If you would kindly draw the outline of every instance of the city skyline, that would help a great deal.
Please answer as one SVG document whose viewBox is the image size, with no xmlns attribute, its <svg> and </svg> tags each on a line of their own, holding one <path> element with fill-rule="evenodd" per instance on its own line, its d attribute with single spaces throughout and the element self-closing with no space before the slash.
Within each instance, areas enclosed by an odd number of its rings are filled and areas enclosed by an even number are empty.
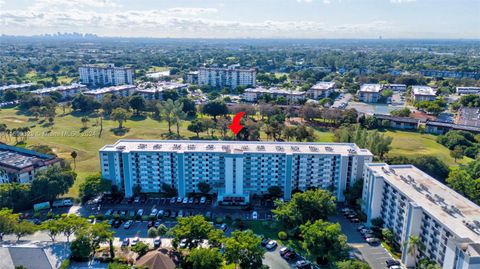
<svg viewBox="0 0 480 269">
<path fill-rule="evenodd" d="M 31 35 L 50 34 L 60 32 L 74 32 L 91 33 L 101 36 L 114 37 L 195 38 L 382 38 L 452 38 L 475 39 L 480 38 L 479 23 L 480 1 L 464 0 L 457 1 L 445 0 L 438 1 L 426 0 L 286 0 L 239 1 L 209 0 L 200 1 L 188 0 L 155 2 L 143 0 L 133 2 L 124 0 L 28 0 L 20 1 L 0 0 L 0 34 L 9 35 Z"/>
</svg>

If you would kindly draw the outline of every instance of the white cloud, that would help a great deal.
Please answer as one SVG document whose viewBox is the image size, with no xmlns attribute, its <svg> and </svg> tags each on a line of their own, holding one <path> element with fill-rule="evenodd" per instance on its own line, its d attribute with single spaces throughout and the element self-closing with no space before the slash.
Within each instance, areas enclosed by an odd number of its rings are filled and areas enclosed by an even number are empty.
<svg viewBox="0 0 480 269">
<path fill-rule="evenodd" d="M 218 9 L 214 8 L 182 8 L 178 7 L 180 8 L 173 8 L 167 9 L 165 13 L 171 14 L 174 15 L 179 15 L 196 16 L 209 13 L 217 13 L 218 11 Z"/>
<path fill-rule="evenodd" d="M 4 0 L 0 0 L 0 9 L 5 3 L 5 1 Z"/>
<path fill-rule="evenodd" d="M 52 9 L 79 8 L 105 8 L 120 7 L 121 5 L 112 0 L 38 0 L 29 8 L 35 10 L 42 10 L 46 9 L 48 10 Z"/>
<path fill-rule="evenodd" d="M 391 3 L 397 4 L 406 3 L 414 2 L 417 0 L 390 0 Z"/>
</svg>

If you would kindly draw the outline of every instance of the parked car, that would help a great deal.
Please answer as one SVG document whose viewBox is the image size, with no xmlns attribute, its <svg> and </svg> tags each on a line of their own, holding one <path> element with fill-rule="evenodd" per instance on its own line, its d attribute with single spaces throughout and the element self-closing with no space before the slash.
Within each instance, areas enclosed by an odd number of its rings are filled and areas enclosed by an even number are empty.
<svg viewBox="0 0 480 269">
<path fill-rule="evenodd" d="M 160 209 L 162 210 L 159 210 L 157 214 L 157 218 L 159 218 L 159 219 L 163 217 L 164 215 L 164 210 Z"/>
<path fill-rule="evenodd" d="M 257 220 L 258 218 L 258 213 L 255 211 L 253 211 L 252 214 L 252 218 L 253 220 Z"/>
<path fill-rule="evenodd" d="M 182 239 L 179 244 L 179 247 L 182 248 L 186 248 L 187 246 L 187 239 Z"/>
<path fill-rule="evenodd" d="M 153 242 L 154 248 L 159 248 L 161 245 L 161 241 L 160 237 L 155 237 L 157 238 L 154 238 Z"/>
<path fill-rule="evenodd" d="M 66 206 L 73 206 L 73 203 L 71 199 L 64 199 L 63 201 L 63 205 Z"/>
<path fill-rule="evenodd" d="M 361 225 L 357 227 L 357 231 L 361 231 L 360 232 L 364 229 L 365 229 L 367 228 L 363 225 Z"/>
<path fill-rule="evenodd" d="M 296 264 L 295 263 L 297 269 L 311 269 L 312 267 L 310 262 L 305 260 L 299 260 L 301 261 L 297 261 Z"/>
<path fill-rule="evenodd" d="M 171 217 L 174 218 L 178 215 L 177 214 L 176 211 L 171 211 Z"/>
<path fill-rule="evenodd" d="M 129 220 L 126 222 L 125 223 L 123 227 L 125 228 L 123 229 L 128 229 L 132 226 L 133 222 L 132 220 Z"/>
<path fill-rule="evenodd" d="M 190 197 L 188 200 L 189 205 L 190 204 L 193 204 L 194 202 L 194 197 Z"/>
<path fill-rule="evenodd" d="M 143 211 L 144 213 L 143 209 L 139 209 L 137 212 L 137 216 L 141 216 L 139 217 L 143 216 Z"/>
<path fill-rule="evenodd" d="M 159 211 L 155 208 L 153 208 L 150 214 L 151 217 L 156 217 L 156 216 L 158 212 Z"/>
<path fill-rule="evenodd" d="M 280 248 L 279 252 L 281 256 L 282 256 L 289 251 L 290 251 L 290 249 L 286 247 L 281 247 L 283 248 Z"/>
<path fill-rule="evenodd" d="M 220 225 L 220 229 L 224 231 L 226 231 L 227 227 L 227 224 L 224 223 Z"/>
<path fill-rule="evenodd" d="M 270 240 L 271 239 L 266 238 L 262 238 L 261 242 L 261 246 L 265 247 L 268 243 Z"/>
<path fill-rule="evenodd" d="M 188 198 L 186 197 L 184 198 L 183 199 L 182 204 L 187 204 L 188 202 Z"/>
<path fill-rule="evenodd" d="M 169 210 L 165 210 L 164 215 L 162 216 L 167 217 L 169 217 L 171 213 L 171 211 Z"/>
<path fill-rule="evenodd" d="M 394 266 L 397 265 L 395 266 L 400 266 L 400 262 L 396 260 L 392 259 L 390 259 L 386 261 L 387 268 L 388 267 Z"/>
<path fill-rule="evenodd" d="M 139 237 L 134 237 L 131 242 L 131 245 L 134 246 L 140 241 Z"/>
<path fill-rule="evenodd" d="M 117 228 L 119 228 L 121 224 L 121 221 L 119 220 L 115 220 L 113 223 L 112 227 Z"/>
<path fill-rule="evenodd" d="M 274 240 L 270 240 L 265 247 L 268 250 L 272 250 L 277 246 L 277 242 Z"/>
<path fill-rule="evenodd" d="M 205 204 L 206 200 L 206 197 L 201 197 L 200 202 L 200 204 Z"/>
<path fill-rule="evenodd" d="M 296 252 L 292 251 L 289 251 L 282 256 L 287 260 L 294 260 L 297 256 Z"/>
<path fill-rule="evenodd" d="M 140 196 L 139 198 L 138 196 L 134 198 L 134 203 L 139 203 L 140 201 Z"/>
<path fill-rule="evenodd" d="M 183 217 L 183 210 L 179 210 L 178 215 L 178 217 Z"/>
<path fill-rule="evenodd" d="M 176 203 L 182 203 L 182 200 L 184 200 L 180 197 L 178 197 L 176 201 Z"/>
<path fill-rule="evenodd" d="M 122 242 L 122 245 L 120 246 L 125 247 L 129 246 L 130 242 L 129 238 L 125 238 Z"/>
<path fill-rule="evenodd" d="M 389 267 L 389 269 L 402 269 L 401 266 L 397 265 L 396 265 Z"/>
<path fill-rule="evenodd" d="M 169 200 L 170 204 L 174 204 L 176 202 L 176 198 L 174 197 L 170 198 L 170 202 Z"/>
<path fill-rule="evenodd" d="M 154 222 L 152 221 L 148 221 L 147 226 L 147 228 L 150 228 L 154 226 Z"/>
<path fill-rule="evenodd" d="M 160 221 L 156 221 L 154 224 L 154 227 L 157 228 L 161 225 L 161 222 Z"/>
<path fill-rule="evenodd" d="M 366 239 L 367 243 L 371 244 L 371 245 L 380 243 L 380 240 L 378 238 L 370 237 Z"/>
</svg>

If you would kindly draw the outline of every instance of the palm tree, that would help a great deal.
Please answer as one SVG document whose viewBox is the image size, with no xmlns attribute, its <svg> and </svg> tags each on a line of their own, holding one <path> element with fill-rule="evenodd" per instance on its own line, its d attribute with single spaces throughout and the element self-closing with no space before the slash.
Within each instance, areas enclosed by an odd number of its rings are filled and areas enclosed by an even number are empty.
<svg viewBox="0 0 480 269">
<path fill-rule="evenodd" d="M 177 133 L 178 136 L 180 136 L 179 129 L 181 122 L 187 118 L 187 112 L 186 114 L 183 110 L 183 103 L 179 100 L 178 100 L 174 102 L 175 108 L 173 112 L 174 116 L 174 121 L 176 125 Z"/>
<path fill-rule="evenodd" d="M 175 102 L 171 99 L 161 102 L 161 104 L 157 105 L 157 109 L 159 110 L 160 118 L 168 122 L 168 133 L 172 133 L 171 129 L 171 125 L 175 122 L 176 117 L 175 116 L 176 106 Z"/>
<path fill-rule="evenodd" d="M 76 168 L 76 159 L 78 155 L 76 151 L 72 151 L 70 155 L 72 158 L 74 162 L 74 171 Z"/>
<path fill-rule="evenodd" d="M 423 248 L 425 247 L 419 236 L 412 236 L 414 235 L 410 236 L 408 241 L 407 242 L 408 247 L 407 252 L 411 255 L 416 259 L 419 250 L 425 249 Z"/>
</svg>

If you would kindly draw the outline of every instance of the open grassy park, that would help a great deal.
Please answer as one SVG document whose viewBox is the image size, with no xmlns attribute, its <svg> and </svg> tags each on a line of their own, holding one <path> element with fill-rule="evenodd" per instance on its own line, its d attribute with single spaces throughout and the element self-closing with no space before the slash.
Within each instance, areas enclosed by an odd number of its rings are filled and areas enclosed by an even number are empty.
<svg viewBox="0 0 480 269">
<path fill-rule="evenodd" d="M 139 119 L 131 119 L 123 125 L 130 130 L 122 136 L 117 136 L 110 130 L 117 127 L 117 121 L 103 120 L 103 131 L 100 135 L 100 128 L 98 124 L 98 119 L 92 118 L 87 124 L 89 128 L 81 132 L 83 125 L 81 121 L 81 115 L 74 116 L 70 114 L 62 115 L 62 111 L 58 110 L 54 124 L 49 126 L 42 122 L 42 118 L 38 121 L 31 117 L 24 115 L 17 110 L 12 108 L 0 109 L 0 122 L 6 124 L 9 129 L 24 127 L 30 127 L 31 134 L 26 141 L 26 145 L 42 144 L 50 146 L 59 157 L 71 160 L 70 153 L 75 150 L 78 154 L 76 161 L 76 169 L 78 176 L 76 183 L 67 195 L 77 197 L 78 193 L 78 187 L 86 175 L 95 173 L 99 171 L 98 151 L 103 145 L 113 143 L 119 139 L 164 139 L 168 133 L 167 123 L 163 121 L 159 122 L 147 117 Z M 386 133 L 394 138 L 390 155 L 402 155 L 410 157 L 421 155 L 435 155 L 449 165 L 455 165 L 454 159 L 450 157 L 448 149 L 435 142 L 436 137 L 432 135 L 398 131 L 387 131 Z M 323 142 L 332 142 L 334 137 L 332 132 L 320 129 L 315 131 L 316 141 Z M 187 131 L 188 121 L 183 121 L 180 130 L 181 136 L 186 139 L 195 139 L 197 134 Z M 15 144 L 15 137 L 0 136 L 0 141 L 9 144 Z M 199 135 L 203 139 L 209 139 L 206 132 Z M 262 133 L 261 138 L 266 140 L 266 135 Z M 466 158 L 460 162 L 464 162 L 469 160 Z"/>
</svg>

